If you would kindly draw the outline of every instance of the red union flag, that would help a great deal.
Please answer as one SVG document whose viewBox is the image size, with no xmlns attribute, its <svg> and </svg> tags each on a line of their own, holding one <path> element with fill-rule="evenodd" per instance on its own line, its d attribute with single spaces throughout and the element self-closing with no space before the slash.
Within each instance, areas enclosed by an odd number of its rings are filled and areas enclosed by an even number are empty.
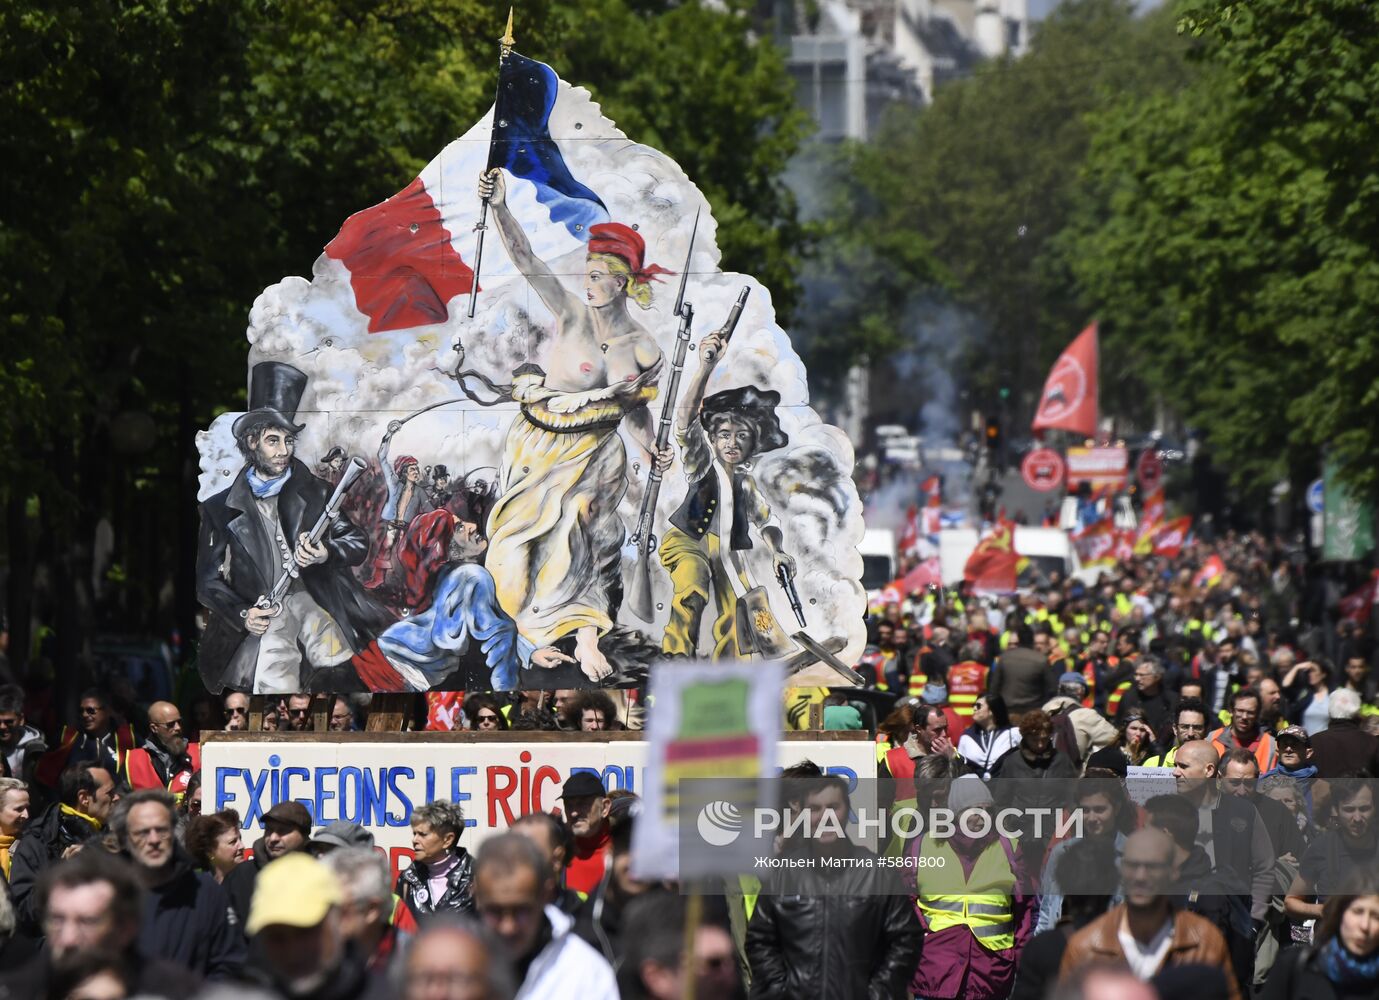
<svg viewBox="0 0 1379 1000">
<path fill-rule="evenodd" d="M 981 540 L 967 560 L 964 569 L 964 577 L 975 589 L 1006 592 L 1015 590 L 1020 560 L 1014 546 L 1014 530 L 1012 522 L 1001 521 L 991 534 Z"/>
<path fill-rule="evenodd" d="M 1110 519 L 1105 519 L 1090 526 L 1074 538 L 1073 542 L 1083 567 L 1088 568 L 1111 566 L 1116 562 L 1120 534 Z"/>
<path fill-rule="evenodd" d="M 1375 570 L 1366 584 L 1356 591 L 1342 598 L 1339 603 L 1339 610 L 1342 617 L 1361 625 L 1365 624 L 1369 616 L 1371 607 L 1377 602 L 1376 597 L 1379 592 L 1379 570 Z"/>
<path fill-rule="evenodd" d="M 1095 435 L 1098 416 L 1098 326 L 1094 323 L 1080 334 L 1056 361 L 1046 381 L 1032 425 L 1034 432 L 1051 429 L 1067 430 L 1089 437 Z"/>
<path fill-rule="evenodd" d="M 1176 558 L 1180 553 L 1191 530 L 1192 517 L 1181 517 L 1165 523 L 1157 527 L 1152 536 L 1152 551 L 1154 555 Z"/>
</svg>

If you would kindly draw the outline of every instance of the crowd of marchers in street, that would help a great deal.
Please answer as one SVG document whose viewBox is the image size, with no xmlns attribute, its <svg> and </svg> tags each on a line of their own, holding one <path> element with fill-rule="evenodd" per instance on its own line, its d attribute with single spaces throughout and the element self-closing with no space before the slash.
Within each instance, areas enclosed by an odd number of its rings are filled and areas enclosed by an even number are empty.
<svg viewBox="0 0 1379 1000">
<path fill-rule="evenodd" d="M 319 827 L 301 804 L 283 801 L 262 816 L 262 835 L 245 845 L 240 815 L 202 810 L 200 735 L 210 729 L 350 730 L 366 725 L 366 706 L 356 697 L 270 699 L 257 719 L 245 694 L 139 705 L 101 688 L 84 691 L 66 727 L 20 683 L 0 687 L 0 997 L 276 997 L 309 1000 L 362 998 L 638 997 L 707 997 L 1149 998 L 1189 989 L 1196 998 L 1374 997 L 1379 989 L 1379 826 L 1375 811 L 1379 716 L 1367 612 L 1349 619 L 1312 594 L 1307 566 L 1267 539 L 1245 535 L 1187 549 L 1179 559 L 1133 560 L 1092 587 L 1055 578 L 1000 599 L 935 588 L 873 607 L 861 670 L 870 689 L 795 690 L 788 697 L 820 700 L 825 729 L 874 729 L 881 807 L 945 808 L 960 819 L 1001 810 L 1079 812 L 1080 836 L 963 823 L 952 833 L 871 845 L 852 835 L 779 838 L 781 857 L 847 862 L 704 885 L 695 903 L 675 885 L 638 879 L 631 859 L 641 799 L 577 772 L 562 787 L 557 812 L 524 816 L 509 830 L 470 844 L 460 804 L 436 800 L 411 812 L 412 863 L 395 872 L 367 829 L 344 821 Z M 465 695 L 456 724 L 472 731 L 637 729 L 641 713 L 618 694 L 571 691 Z M 847 822 L 857 789 L 806 760 L 787 767 L 782 804 Z M 913 881 L 907 894 L 880 891 L 869 857 L 904 854 Z M 1163 769 L 1170 787 L 1139 802 L 1127 784 L 1147 769 Z M 1225 568 L 1209 585 L 1193 576 L 1210 551 Z M 442 694 L 417 703 L 440 710 Z"/>
</svg>

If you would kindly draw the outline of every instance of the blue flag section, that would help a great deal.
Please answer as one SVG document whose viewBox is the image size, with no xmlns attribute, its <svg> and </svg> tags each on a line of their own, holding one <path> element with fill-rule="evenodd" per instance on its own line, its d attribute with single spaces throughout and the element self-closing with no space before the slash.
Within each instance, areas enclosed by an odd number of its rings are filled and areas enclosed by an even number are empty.
<svg viewBox="0 0 1379 1000">
<path fill-rule="evenodd" d="M 538 201 L 549 209 L 552 221 L 562 224 L 574 237 L 588 241 L 590 226 L 610 221 L 608 211 L 598 196 L 573 177 L 565 163 L 559 147 L 549 133 L 549 117 L 556 99 L 558 79 L 551 67 L 512 52 L 502 61 L 488 168 L 503 167 L 514 177 L 528 181 L 536 185 Z"/>
</svg>

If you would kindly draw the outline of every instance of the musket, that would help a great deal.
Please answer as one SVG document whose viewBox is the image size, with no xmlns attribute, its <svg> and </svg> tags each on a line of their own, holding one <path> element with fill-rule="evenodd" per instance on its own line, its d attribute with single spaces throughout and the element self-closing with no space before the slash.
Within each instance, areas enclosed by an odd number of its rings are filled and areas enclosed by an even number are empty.
<svg viewBox="0 0 1379 1000">
<path fill-rule="evenodd" d="M 662 477 L 656 463 L 660 453 L 669 443 L 679 385 L 691 334 L 693 307 L 685 298 L 699 218 L 697 211 L 690 239 L 673 314 L 681 319 L 661 414 L 647 488 L 645 492 L 632 542 L 637 551 L 629 603 L 633 613 L 646 622 L 654 621 L 650 572 L 650 564 L 657 545 L 653 524 Z"/>
<path fill-rule="evenodd" d="M 365 461 L 353 456 L 345 467 L 341 478 L 323 511 L 308 533 L 308 541 L 313 545 L 319 544 L 330 524 L 338 517 L 346 494 L 366 469 Z M 271 617 L 276 617 L 282 612 L 282 601 L 295 580 L 299 577 L 300 569 L 293 558 L 289 557 L 285 562 L 282 573 L 269 593 L 260 596 L 253 607 L 271 612 Z M 241 618 L 247 618 L 247 609 L 241 612 Z"/>
<path fill-rule="evenodd" d="M 489 206 L 489 199 L 485 198 L 481 200 L 481 211 L 480 218 L 473 230 L 477 233 L 471 290 L 467 314 L 471 319 L 475 316 L 476 303 L 483 253 L 484 235 L 487 229 L 487 217 Z M 494 110 L 494 123 L 491 132 L 491 146 L 492 144 L 492 132 L 496 130 L 498 123 L 499 103 L 501 96 L 502 65 L 515 45 L 515 39 L 512 33 L 513 25 L 513 10 L 510 6 L 505 32 L 500 39 L 499 83 L 495 95 Z"/>
<path fill-rule="evenodd" d="M 794 614 L 801 628 L 807 628 L 807 622 L 804 615 L 801 600 L 792 576 L 783 565 L 777 567 L 776 574 L 777 579 L 788 600 Z"/>
</svg>

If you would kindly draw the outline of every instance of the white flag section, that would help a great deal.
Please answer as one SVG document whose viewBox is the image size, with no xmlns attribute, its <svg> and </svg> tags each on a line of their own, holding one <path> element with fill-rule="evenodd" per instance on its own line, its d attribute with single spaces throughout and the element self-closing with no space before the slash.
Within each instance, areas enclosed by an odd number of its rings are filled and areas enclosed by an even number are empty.
<svg viewBox="0 0 1379 1000">
<path fill-rule="evenodd" d="M 755 841 L 747 827 L 754 809 L 775 806 L 777 744 L 780 738 L 784 671 L 780 662 L 718 662 L 673 664 L 652 674 L 647 734 L 648 743 L 647 770 L 643 786 L 643 809 L 633 833 L 632 871 L 640 879 L 700 878 L 749 870 Z M 692 861 L 682 867 L 681 824 L 692 818 L 682 816 L 682 800 L 698 814 L 692 817 L 697 834 Z M 707 781 L 722 782 L 722 793 L 698 808 Z M 685 782 L 695 782 L 697 794 L 688 795 Z"/>
</svg>

